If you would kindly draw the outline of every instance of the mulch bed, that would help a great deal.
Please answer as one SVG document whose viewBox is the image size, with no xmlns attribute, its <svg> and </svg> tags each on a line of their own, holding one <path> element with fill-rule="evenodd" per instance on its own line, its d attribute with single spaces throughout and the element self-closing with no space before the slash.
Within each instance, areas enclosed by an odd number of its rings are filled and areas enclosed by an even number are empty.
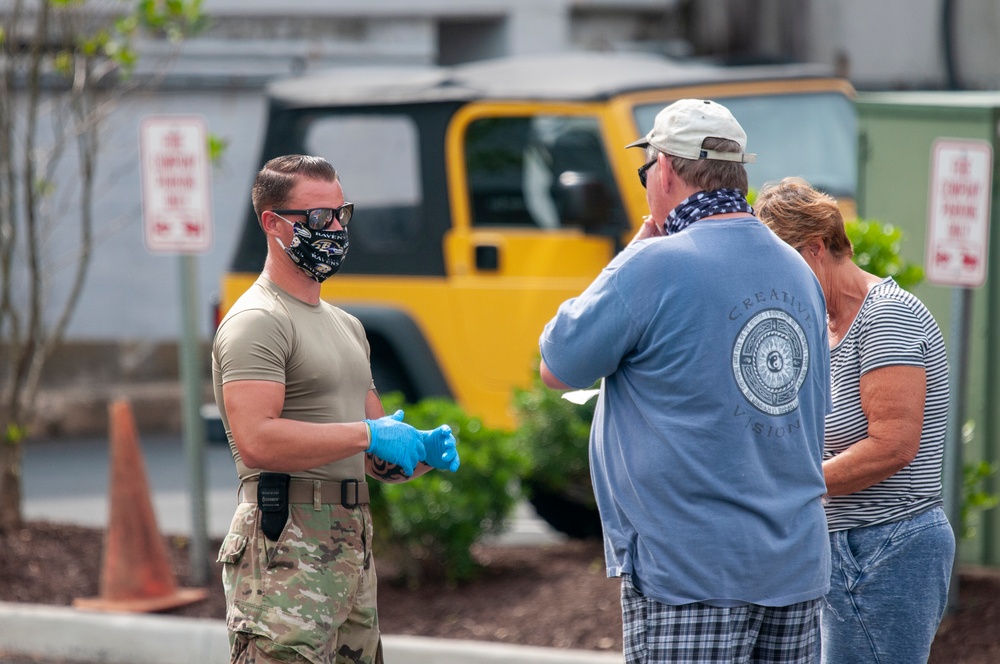
<svg viewBox="0 0 1000 664">
<path fill-rule="evenodd" d="M 379 587 L 380 617 L 384 633 L 505 642 L 526 645 L 613 651 L 621 650 L 621 626 L 618 581 L 604 577 L 601 542 L 589 539 L 538 547 L 476 547 L 475 555 L 482 568 L 477 579 L 458 588 L 439 582 L 412 589 L 395 584 L 383 573 Z M 0 536 L 0 601 L 70 605 L 74 598 L 98 596 L 103 550 L 103 530 L 33 521 L 19 530 Z M 944 619 L 933 648 L 930 664 L 995 664 L 1000 661 L 1000 572 L 975 568 L 961 573 L 958 610 Z M 219 577 L 221 570 L 214 560 L 219 541 L 209 543 L 210 570 L 208 599 L 169 612 L 188 617 L 223 619 L 226 611 Z M 185 537 L 164 537 L 178 586 L 189 586 L 189 551 Z"/>
</svg>

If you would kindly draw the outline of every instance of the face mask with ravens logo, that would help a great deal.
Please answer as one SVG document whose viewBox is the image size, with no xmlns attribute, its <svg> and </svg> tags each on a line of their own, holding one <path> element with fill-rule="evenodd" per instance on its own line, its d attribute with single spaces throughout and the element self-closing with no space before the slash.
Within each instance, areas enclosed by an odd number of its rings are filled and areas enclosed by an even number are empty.
<svg viewBox="0 0 1000 664">
<path fill-rule="evenodd" d="M 347 230 L 311 230 L 302 223 L 289 221 L 280 215 L 275 215 L 293 226 L 294 234 L 290 246 L 285 247 L 279 238 L 278 242 L 296 265 L 320 284 L 339 270 L 348 251 L 349 246 Z"/>
</svg>

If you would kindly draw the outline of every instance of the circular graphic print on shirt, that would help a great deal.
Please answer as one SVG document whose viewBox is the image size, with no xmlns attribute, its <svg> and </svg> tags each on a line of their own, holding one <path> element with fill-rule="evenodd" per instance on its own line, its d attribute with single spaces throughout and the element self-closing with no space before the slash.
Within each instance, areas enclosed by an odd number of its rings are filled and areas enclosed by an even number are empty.
<svg viewBox="0 0 1000 664">
<path fill-rule="evenodd" d="M 735 342 L 732 359 L 734 376 L 743 395 L 758 409 L 770 415 L 779 415 L 796 409 L 798 405 L 798 392 L 807 374 L 809 359 L 808 348 L 804 332 L 796 320 L 782 310 L 769 309 L 760 312 L 747 321 L 742 328 Z"/>
</svg>

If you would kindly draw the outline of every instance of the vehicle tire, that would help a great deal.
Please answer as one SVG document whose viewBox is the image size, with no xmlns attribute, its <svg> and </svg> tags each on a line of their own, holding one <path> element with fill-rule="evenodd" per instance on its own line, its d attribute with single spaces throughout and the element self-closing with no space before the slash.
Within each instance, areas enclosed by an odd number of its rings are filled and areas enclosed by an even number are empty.
<svg viewBox="0 0 1000 664">
<path fill-rule="evenodd" d="M 417 403 L 422 396 L 417 394 L 405 371 L 392 351 L 383 347 L 377 350 L 373 345 L 371 356 L 371 367 L 373 380 L 380 395 L 384 396 L 393 392 L 402 392 L 407 403 Z"/>
<path fill-rule="evenodd" d="M 529 490 L 530 502 L 538 515 L 554 529 L 574 539 L 584 539 L 603 536 L 599 513 L 596 506 L 584 505 L 559 492 L 553 491 L 543 485 L 529 479 L 526 483 Z"/>
</svg>

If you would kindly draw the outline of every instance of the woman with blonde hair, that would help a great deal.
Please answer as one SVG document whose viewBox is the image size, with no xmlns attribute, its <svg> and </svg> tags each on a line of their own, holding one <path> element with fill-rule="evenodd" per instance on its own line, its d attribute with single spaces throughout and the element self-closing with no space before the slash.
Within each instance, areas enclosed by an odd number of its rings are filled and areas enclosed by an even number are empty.
<svg viewBox="0 0 1000 664">
<path fill-rule="evenodd" d="M 898 286 L 891 277 L 881 278 L 863 270 L 852 262 L 853 252 L 837 202 L 799 178 L 789 178 L 764 186 L 754 205 L 760 219 L 804 257 L 819 281 L 827 302 L 833 410 L 826 418 L 823 469 L 828 491 L 826 509 L 832 552 L 831 589 L 821 622 L 823 661 L 830 664 L 926 662 L 946 604 L 955 551 L 954 535 L 942 507 L 941 473 L 949 395 L 946 350 L 938 325 L 919 299 Z"/>
</svg>

